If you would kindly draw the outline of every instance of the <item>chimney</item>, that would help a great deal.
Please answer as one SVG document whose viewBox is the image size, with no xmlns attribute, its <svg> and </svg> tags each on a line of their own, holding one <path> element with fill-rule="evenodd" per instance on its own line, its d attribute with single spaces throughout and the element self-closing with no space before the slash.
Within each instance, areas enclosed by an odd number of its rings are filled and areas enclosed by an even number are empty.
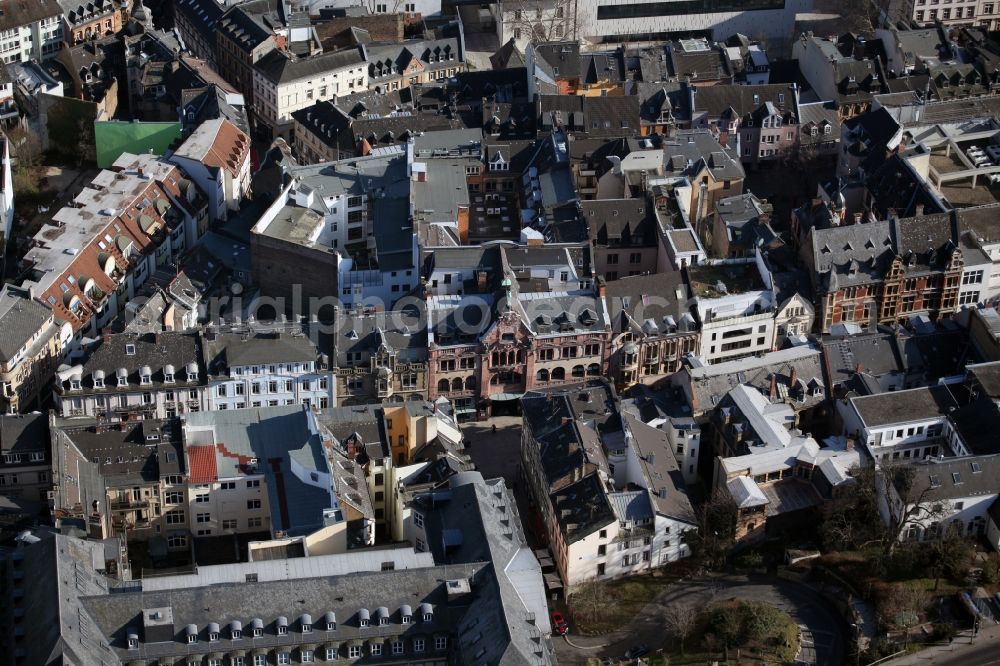
<svg viewBox="0 0 1000 666">
<path fill-rule="evenodd" d="M 797 382 L 797 374 L 796 370 L 793 365 L 790 370 L 789 379 L 789 388 L 794 388 Z"/>
<path fill-rule="evenodd" d="M 33 285 L 29 285 L 27 289 L 27 293 L 28 297 L 31 301 L 35 299 L 35 290 Z"/>
<path fill-rule="evenodd" d="M 854 215 L 854 224 L 857 225 L 861 224 L 863 215 L 861 212 L 855 212 Z"/>
<path fill-rule="evenodd" d="M 855 446 L 855 440 L 852 438 L 847 438 L 845 446 L 846 451 L 850 451 L 854 450 Z"/>
<path fill-rule="evenodd" d="M 856 366 L 855 371 L 856 373 L 860 374 L 864 372 L 865 370 L 863 363 L 859 362 Z"/>
<path fill-rule="evenodd" d="M 597 295 L 600 297 L 604 297 L 606 294 L 606 284 L 604 278 L 601 276 L 597 277 L 595 282 L 597 289 Z"/>
<path fill-rule="evenodd" d="M 144 170 L 142 166 L 138 166 L 140 167 L 137 167 L 137 174 L 139 178 L 143 178 L 144 176 Z"/>
<path fill-rule="evenodd" d="M 777 377 L 776 373 L 771 373 L 771 379 L 769 393 L 769 397 L 773 399 L 776 395 L 777 383 Z"/>
<path fill-rule="evenodd" d="M 561 425 L 565 426 L 566 425 L 570 422 L 571 419 L 568 417 L 562 417 L 561 421 Z"/>
<path fill-rule="evenodd" d="M 865 58 L 865 42 L 863 39 L 859 39 L 855 42 L 854 49 L 854 56 L 856 60 L 863 61 Z"/>
<path fill-rule="evenodd" d="M 919 203 L 915 205 L 915 216 L 923 216 L 925 208 L 925 206 L 923 203 Z"/>
<path fill-rule="evenodd" d="M 103 342 L 107 343 L 110 339 L 110 331 L 108 328 L 104 328 L 101 332 Z"/>
</svg>

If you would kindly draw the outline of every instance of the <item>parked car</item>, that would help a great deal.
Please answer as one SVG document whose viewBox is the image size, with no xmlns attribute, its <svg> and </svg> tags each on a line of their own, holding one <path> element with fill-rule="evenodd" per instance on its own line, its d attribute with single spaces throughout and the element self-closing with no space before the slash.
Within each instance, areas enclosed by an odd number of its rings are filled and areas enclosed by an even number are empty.
<svg viewBox="0 0 1000 666">
<path fill-rule="evenodd" d="M 551 617 L 553 632 L 559 635 L 564 635 L 568 633 L 568 624 L 562 614 L 557 611 L 552 611 Z"/>
</svg>

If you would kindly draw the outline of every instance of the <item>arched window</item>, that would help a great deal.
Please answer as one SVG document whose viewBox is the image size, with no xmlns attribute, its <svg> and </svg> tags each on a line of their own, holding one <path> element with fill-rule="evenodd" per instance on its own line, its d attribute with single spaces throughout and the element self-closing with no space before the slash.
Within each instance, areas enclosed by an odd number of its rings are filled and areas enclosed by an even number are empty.
<svg viewBox="0 0 1000 666">
<path fill-rule="evenodd" d="M 452 391 L 461 391 L 463 387 L 463 382 L 461 378 L 456 378 L 452 380 Z"/>
<path fill-rule="evenodd" d="M 536 380 L 541 382 L 545 382 L 549 381 L 549 373 L 548 369 L 542 368 L 536 374 Z"/>
<path fill-rule="evenodd" d="M 556 381 L 565 380 L 565 369 L 561 367 L 557 367 L 552 370 L 551 376 L 552 380 Z"/>
<path fill-rule="evenodd" d="M 449 388 L 449 379 L 441 379 L 438 383 L 438 392 L 448 392 Z"/>
<path fill-rule="evenodd" d="M 595 363 L 596 364 L 590 364 L 587 368 L 587 376 L 600 376 L 600 365 Z"/>
<path fill-rule="evenodd" d="M 577 378 L 581 378 L 585 376 L 584 366 L 578 365 L 573 367 L 571 373 L 572 377 Z"/>
<path fill-rule="evenodd" d="M 466 390 L 473 391 L 476 389 L 476 384 L 477 384 L 475 376 L 470 376 L 465 379 L 465 386 Z"/>
<path fill-rule="evenodd" d="M 499 376 L 498 374 L 494 374 L 491 378 L 490 380 L 490 384 L 493 385 L 499 385 Z"/>
</svg>

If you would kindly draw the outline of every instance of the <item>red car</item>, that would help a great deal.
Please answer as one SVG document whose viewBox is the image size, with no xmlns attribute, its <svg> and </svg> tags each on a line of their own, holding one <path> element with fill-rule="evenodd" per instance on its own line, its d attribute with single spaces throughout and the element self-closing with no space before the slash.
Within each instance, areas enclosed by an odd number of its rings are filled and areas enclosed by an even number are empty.
<svg viewBox="0 0 1000 666">
<path fill-rule="evenodd" d="M 568 633 L 568 624 L 563 615 L 559 612 L 554 611 L 551 614 L 553 633 L 560 635 L 564 635 Z"/>
</svg>

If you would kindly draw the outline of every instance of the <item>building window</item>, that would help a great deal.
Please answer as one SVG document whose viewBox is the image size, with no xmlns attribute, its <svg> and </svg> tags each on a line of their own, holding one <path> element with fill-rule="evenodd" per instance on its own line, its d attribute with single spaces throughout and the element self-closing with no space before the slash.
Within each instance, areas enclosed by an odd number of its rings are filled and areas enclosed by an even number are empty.
<svg viewBox="0 0 1000 666">
<path fill-rule="evenodd" d="M 440 651 L 446 650 L 447 646 L 448 640 L 446 636 L 439 636 L 435 638 L 435 650 Z"/>
<path fill-rule="evenodd" d="M 392 641 L 392 654 L 395 656 L 402 655 L 404 652 L 404 644 L 402 640 Z"/>
<path fill-rule="evenodd" d="M 257 499 L 247 500 L 247 509 L 252 510 L 261 509 L 261 500 Z"/>
</svg>

